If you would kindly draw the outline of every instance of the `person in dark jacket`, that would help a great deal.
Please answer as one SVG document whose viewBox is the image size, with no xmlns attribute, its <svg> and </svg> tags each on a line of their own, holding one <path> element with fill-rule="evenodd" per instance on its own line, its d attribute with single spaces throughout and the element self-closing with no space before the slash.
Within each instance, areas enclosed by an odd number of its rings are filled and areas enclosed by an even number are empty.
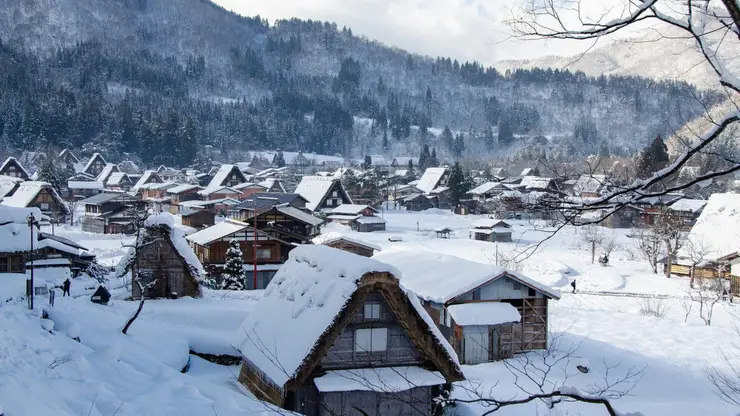
<svg viewBox="0 0 740 416">
<path fill-rule="evenodd" d="M 68 277 L 63 283 L 63 297 L 68 295 L 71 296 L 70 291 L 70 290 L 71 283 Z"/>
<path fill-rule="evenodd" d="M 572 293 L 576 293 L 576 280 L 574 279 L 571 283 L 572 289 Z"/>
</svg>

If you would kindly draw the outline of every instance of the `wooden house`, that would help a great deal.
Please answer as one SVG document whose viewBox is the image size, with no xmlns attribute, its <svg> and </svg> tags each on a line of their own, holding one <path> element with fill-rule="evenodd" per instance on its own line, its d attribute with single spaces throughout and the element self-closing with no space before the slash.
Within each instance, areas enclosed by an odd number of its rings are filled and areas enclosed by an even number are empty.
<svg viewBox="0 0 740 416">
<path fill-rule="evenodd" d="M 512 226 L 503 220 L 489 218 L 476 221 L 471 226 L 473 227 L 469 230 L 470 238 L 479 241 L 500 242 L 512 242 Z"/>
<path fill-rule="evenodd" d="M 432 168 L 427 168 L 417 184 L 415 186 L 424 193 L 431 193 L 434 189 L 447 186 L 447 183 L 449 179 L 450 169 L 446 167 L 434 167 Z"/>
<path fill-rule="evenodd" d="M 205 273 L 201 264 L 184 238 L 182 231 L 174 226 L 174 217 L 168 213 L 160 213 L 149 217 L 145 222 L 145 227 L 142 231 L 136 243 L 137 249 L 131 248 L 121 261 L 116 273 L 121 277 L 130 272 L 132 277 L 132 298 L 137 299 L 142 295 L 136 280 L 141 282 L 146 297 L 165 298 L 175 298 L 184 296 L 199 297 L 201 293 L 200 288 L 200 283 L 205 277 Z"/>
<path fill-rule="evenodd" d="M 271 209 L 275 206 L 280 205 L 288 206 L 302 210 L 307 211 L 306 206 L 308 201 L 297 193 L 268 193 L 264 192 L 251 195 L 243 200 L 237 205 L 232 207 L 229 212 L 229 217 L 242 221 L 246 221 L 254 216 L 255 211 L 258 213 Z"/>
<path fill-rule="evenodd" d="M 267 178 L 257 184 L 265 188 L 265 192 L 278 193 L 285 193 L 286 191 L 281 180 L 278 178 Z"/>
<path fill-rule="evenodd" d="M 164 182 L 162 183 L 151 183 L 143 185 L 139 187 L 140 199 L 145 202 L 156 212 L 170 212 L 170 205 L 171 197 L 166 191 L 179 185 L 169 182 Z"/>
<path fill-rule="evenodd" d="M 93 177 L 87 174 L 79 172 L 68 179 L 67 186 L 68 192 L 67 199 L 72 200 L 80 200 L 100 193 L 105 190 L 105 185 L 97 180 Z"/>
<path fill-rule="evenodd" d="M 65 223 L 70 212 L 65 202 L 48 182 L 37 181 L 26 181 L 21 183 L 12 195 L 2 199 L 2 205 L 23 208 L 38 207 L 42 213 L 57 223 Z"/>
<path fill-rule="evenodd" d="M 540 176 L 539 168 L 535 167 L 527 167 L 523 169 L 519 175 L 520 177 L 531 176 L 536 176 L 534 177 Z"/>
<path fill-rule="evenodd" d="M 264 289 L 271 280 L 279 268 L 288 259 L 288 253 L 296 246 L 290 243 L 259 230 L 256 231 L 248 224 L 232 220 L 227 220 L 189 235 L 186 238 L 191 244 L 199 260 L 211 270 L 218 273 L 225 262 L 229 243 L 233 239 L 237 240 L 240 245 L 245 265 L 245 279 L 248 284 L 248 289 Z M 254 288 L 254 269 L 252 265 L 257 264 L 257 286 Z"/>
<path fill-rule="evenodd" d="M 90 158 L 83 169 L 82 168 L 82 173 L 84 173 L 95 178 L 97 178 L 103 170 L 106 167 L 107 163 L 100 153 L 94 153 Z"/>
<path fill-rule="evenodd" d="M 22 179 L 16 177 L 0 176 L 0 202 L 4 198 L 13 194 L 18 188 L 23 181 Z"/>
<path fill-rule="evenodd" d="M 403 275 L 402 284 L 417 293 L 442 332 L 453 345 L 462 363 L 473 364 L 507 358 L 517 353 L 548 348 L 548 305 L 550 299 L 559 299 L 559 292 L 524 275 L 498 266 L 488 266 L 439 253 L 414 250 L 377 253 L 374 258 L 395 266 Z"/>
<path fill-rule="evenodd" d="M 681 199 L 668 206 L 668 212 L 681 218 L 684 230 L 690 230 L 696 222 L 707 203 L 707 200 L 685 199 Z"/>
<path fill-rule="evenodd" d="M 162 183 L 164 182 L 160 176 L 158 175 L 156 171 L 152 170 L 146 170 L 132 187 L 131 190 L 134 192 L 140 192 L 141 188 L 145 185 L 153 184 L 158 183 Z"/>
<path fill-rule="evenodd" d="M 270 207 L 265 207 L 257 210 L 256 219 L 253 214 L 244 221 L 252 225 L 256 224 L 257 228 L 262 231 L 277 238 L 285 240 L 293 244 L 301 244 L 310 242 L 311 239 L 319 233 L 319 226 L 325 221 L 301 209 L 285 205 L 274 205 Z"/>
<path fill-rule="evenodd" d="M 400 286 L 392 267 L 371 259 L 320 245 L 304 245 L 295 249 L 288 260 L 238 330 L 234 346 L 242 354 L 243 360 L 238 380 L 260 400 L 309 416 L 366 414 L 370 416 L 393 415 L 409 415 L 429 416 L 441 413 L 433 398 L 447 390 L 449 383 L 465 379 L 454 352 L 425 311 L 415 294 Z"/>
<path fill-rule="evenodd" d="M 669 206 L 683 198 L 683 195 L 677 194 L 668 194 L 652 197 L 645 197 L 629 204 L 638 210 L 639 210 L 640 214 L 638 222 L 638 226 L 648 227 L 653 225 L 657 217 L 661 216 Z"/>
<path fill-rule="evenodd" d="M 178 213 L 182 214 L 187 213 L 193 210 L 204 210 L 202 209 L 210 210 L 220 216 L 226 216 L 229 211 L 234 207 L 240 204 L 240 201 L 232 198 L 222 198 L 224 199 L 206 200 L 207 201 L 199 200 L 193 200 L 181 202 L 178 205 Z"/>
<path fill-rule="evenodd" d="M 107 163 L 104 167 L 101 172 L 97 175 L 96 180 L 106 186 L 109 179 L 112 174 L 119 172 L 117 165 L 112 163 Z"/>
<path fill-rule="evenodd" d="M 427 195 L 420 193 L 412 194 L 406 197 L 401 200 L 401 205 L 408 211 L 421 211 L 433 208 L 436 208 L 432 198 L 430 199 Z"/>
<path fill-rule="evenodd" d="M 304 176 L 294 192 L 303 197 L 307 201 L 306 208 L 313 212 L 329 210 L 333 209 L 343 204 L 352 204 L 353 202 L 351 198 L 338 178 L 317 176 Z"/>
<path fill-rule="evenodd" d="M 207 209 L 200 209 L 181 214 L 182 220 L 182 225 L 190 227 L 196 229 L 206 228 L 215 225 L 215 217 L 216 215 L 214 211 Z"/>
<path fill-rule="evenodd" d="M 105 183 L 105 188 L 110 190 L 121 191 L 130 191 L 134 184 L 133 182 L 127 173 L 121 172 L 112 172 Z"/>
<path fill-rule="evenodd" d="M 245 199 L 254 194 L 268 192 L 266 187 L 262 185 L 255 183 L 247 182 L 249 183 L 244 183 L 233 186 L 232 188 L 241 192 L 238 199 Z"/>
<path fill-rule="evenodd" d="M 111 234 L 128 234 L 134 232 L 134 220 L 138 211 L 143 210 L 143 205 L 135 196 L 122 192 L 105 192 L 85 199 L 80 202 L 85 208 L 85 213 L 81 220 L 81 227 L 82 231 L 89 232 Z"/>
<path fill-rule="evenodd" d="M 178 205 L 182 202 L 195 200 L 199 199 L 198 191 L 202 189 L 200 186 L 193 184 L 180 184 L 167 189 L 165 192 L 170 198 L 170 212 L 174 214 L 179 212 Z"/>
<path fill-rule="evenodd" d="M 21 164 L 15 157 L 8 157 L 3 163 L 0 167 L 0 175 L 8 176 L 10 177 L 19 178 L 23 180 L 28 180 L 30 177 L 29 173 L 26 170 Z"/>
<path fill-rule="evenodd" d="M 348 204 L 344 204 L 331 210 L 327 216 L 327 221 L 334 222 L 349 226 L 354 230 L 360 232 L 384 231 L 386 228 L 386 221 L 382 218 L 377 216 L 378 210 L 368 205 Z"/>
<path fill-rule="evenodd" d="M 206 201 L 211 200 L 216 200 L 220 199 L 229 198 L 239 200 L 242 196 L 242 192 L 234 188 L 229 187 L 225 186 L 220 186 L 218 187 L 207 188 L 197 192 L 201 199 Z"/>
<path fill-rule="evenodd" d="M 72 169 L 75 173 L 81 171 L 85 166 L 80 163 L 80 160 L 68 149 L 63 149 L 58 156 L 58 160 L 67 167 Z"/>
<path fill-rule="evenodd" d="M 595 198 L 604 194 L 610 190 L 613 185 L 606 175 L 594 174 L 583 174 L 573 183 L 571 192 L 574 196 L 584 198 Z"/>
<path fill-rule="evenodd" d="M 419 157 L 402 156 L 404 157 L 394 157 L 390 165 L 391 168 L 396 169 L 408 169 L 410 162 L 412 167 L 418 168 L 419 164 Z"/>
<path fill-rule="evenodd" d="M 213 174 L 211 179 L 206 188 L 198 193 L 203 196 L 208 195 L 212 195 L 216 190 L 224 188 L 230 188 L 239 184 L 248 182 L 245 176 L 240 169 L 236 165 L 224 164 Z M 241 193 L 236 190 L 237 195 Z M 211 199 L 219 199 L 215 197 Z"/>
<path fill-rule="evenodd" d="M 315 239 L 315 243 L 324 245 L 359 255 L 365 257 L 372 257 L 376 251 L 381 252 L 381 247 L 371 243 L 349 236 L 336 233 L 328 233 L 330 234 L 320 236 Z"/>
</svg>

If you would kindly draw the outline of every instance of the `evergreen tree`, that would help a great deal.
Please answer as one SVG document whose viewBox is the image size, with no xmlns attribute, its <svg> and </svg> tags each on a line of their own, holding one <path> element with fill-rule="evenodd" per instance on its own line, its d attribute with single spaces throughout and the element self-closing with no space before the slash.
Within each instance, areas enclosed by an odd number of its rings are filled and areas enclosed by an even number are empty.
<svg viewBox="0 0 740 416">
<path fill-rule="evenodd" d="M 225 263 L 222 275 L 222 289 L 227 290 L 245 290 L 246 288 L 244 280 L 243 259 L 243 255 L 239 243 L 236 239 L 232 239 L 229 243 L 229 247 L 226 252 L 226 256 Z"/>
<path fill-rule="evenodd" d="M 510 122 L 506 117 L 499 124 L 498 143 L 503 146 L 508 146 L 512 143 L 513 139 L 513 133 Z"/>
<path fill-rule="evenodd" d="M 428 144 L 424 144 L 420 153 L 419 160 L 419 164 L 420 170 L 424 171 L 425 169 L 429 167 L 431 160 L 431 156 L 429 150 Z"/>
<path fill-rule="evenodd" d="M 433 99 L 432 92 L 430 88 L 431 87 L 428 87 L 426 93 L 426 102 L 431 102 Z"/>
<path fill-rule="evenodd" d="M 485 128 L 484 135 L 484 140 L 486 147 L 490 150 L 494 148 L 495 146 L 495 140 L 492 129 L 489 125 Z"/>
<path fill-rule="evenodd" d="M 439 166 L 439 162 L 437 158 L 437 155 L 436 148 L 433 148 L 432 151 L 428 166 L 431 167 L 437 167 Z"/>
<path fill-rule="evenodd" d="M 272 163 L 276 166 L 280 168 L 280 167 L 284 167 L 286 164 L 283 152 L 282 151 L 278 151 L 274 157 Z"/>
<path fill-rule="evenodd" d="M 466 179 L 459 162 L 455 162 L 451 170 L 450 175 L 448 182 L 448 187 L 450 188 L 451 196 L 452 201 L 455 205 L 465 196 L 466 192 L 470 190 L 470 185 Z"/>
<path fill-rule="evenodd" d="M 408 171 L 413 172 L 414 168 L 413 161 L 412 159 L 409 159 L 408 164 Z"/>
<path fill-rule="evenodd" d="M 385 128 L 383 131 L 382 144 L 382 148 L 387 151 L 389 148 L 388 136 L 387 131 Z"/>
<path fill-rule="evenodd" d="M 57 164 L 53 158 L 45 156 L 38 171 L 38 180 L 41 181 L 48 182 L 58 193 L 62 194 L 62 190 L 67 188 L 67 181 L 70 176 L 74 175 L 74 169 L 67 169 L 65 164 Z M 48 150 L 46 154 L 51 154 Z"/>
<path fill-rule="evenodd" d="M 442 143 L 444 144 L 447 149 L 452 149 L 453 145 L 454 137 L 451 131 L 448 126 L 445 126 L 441 136 Z"/>
<path fill-rule="evenodd" d="M 648 147 L 643 150 L 639 156 L 637 163 L 637 172 L 640 177 L 645 178 L 650 177 L 655 172 L 667 166 L 669 162 L 669 157 L 667 148 L 661 136 L 657 136 Z"/>
<path fill-rule="evenodd" d="M 363 169 L 368 170 L 372 167 L 372 159 L 369 155 L 365 155 L 364 159 L 363 168 Z"/>
<path fill-rule="evenodd" d="M 452 149 L 451 149 L 453 153 L 457 158 L 461 157 L 465 147 L 464 142 L 464 138 L 462 133 L 461 133 L 457 135 L 457 136 L 454 140 L 452 145 Z"/>
</svg>

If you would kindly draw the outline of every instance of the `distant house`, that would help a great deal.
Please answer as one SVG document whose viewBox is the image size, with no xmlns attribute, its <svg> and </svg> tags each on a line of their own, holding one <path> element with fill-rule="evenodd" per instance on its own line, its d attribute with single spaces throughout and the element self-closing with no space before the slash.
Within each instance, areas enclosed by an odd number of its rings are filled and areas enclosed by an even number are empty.
<svg viewBox="0 0 740 416">
<path fill-rule="evenodd" d="M 232 239 L 237 240 L 240 244 L 245 264 L 245 280 L 249 289 L 264 289 L 271 280 L 281 265 L 288 258 L 288 254 L 295 246 L 290 243 L 259 230 L 255 230 L 249 224 L 227 219 L 227 220 L 189 235 L 185 238 L 191 243 L 198 258 L 202 263 L 220 275 L 218 267 L 224 265 L 229 244 Z M 257 265 L 257 287 L 254 287 L 254 273 L 252 265 L 255 261 Z"/>
<path fill-rule="evenodd" d="M 182 220 L 182 225 L 196 229 L 200 229 L 209 227 L 215 225 L 215 212 L 211 210 L 205 209 L 200 209 L 198 210 L 193 210 L 186 213 L 181 214 Z"/>
<path fill-rule="evenodd" d="M 95 178 L 97 178 L 103 170 L 106 167 L 107 163 L 100 153 L 94 153 L 90 158 L 85 166 L 82 170 L 82 173 L 84 173 Z"/>
<path fill-rule="evenodd" d="M 57 223 L 65 223 L 70 212 L 66 204 L 50 184 L 46 182 L 36 181 L 26 181 L 21 183 L 12 195 L 2 199 L 2 205 L 23 208 L 28 208 L 35 207 L 40 209 L 43 215 L 48 216 Z"/>
<path fill-rule="evenodd" d="M 162 165 L 157 169 L 157 173 L 162 180 L 168 182 L 177 182 L 185 179 L 185 176 L 183 172 L 177 169 Z"/>
<path fill-rule="evenodd" d="M 561 298 L 559 292 L 522 274 L 501 267 L 467 261 L 456 257 L 433 252 L 415 250 L 403 251 L 381 252 L 374 257 L 395 267 L 402 273 L 401 283 L 418 294 L 428 312 L 444 335 L 453 345 L 463 364 L 474 364 L 508 358 L 517 353 L 535 350 L 545 350 L 548 346 L 549 300 Z"/>
<path fill-rule="evenodd" d="M 200 191 L 200 195 L 212 195 L 215 190 L 227 187 L 232 187 L 242 183 L 248 182 L 244 174 L 236 165 L 224 164 L 213 174 L 212 178 L 204 190 Z"/>
<path fill-rule="evenodd" d="M 139 192 L 141 188 L 145 185 L 157 183 L 162 183 L 164 182 L 160 176 L 158 175 L 156 171 L 152 170 L 146 170 L 132 187 L 131 190 L 135 192 Z"/>
<path fill-rule="evenodd" d="M 117 165 L 112 163 L 107 163 L 104 167 L 98 175 L 97 174 L 96 180 L 102 184 L 107 185 L 108 178 L 114 173 L 119 172 Z"/>
<path fill-rule="evenodd" d="M 230 209 L 230 217 L 240 220 L 251 225 L 255 225 L 258 229 L 278 238 L 297 244 L 308 243 L 318 232 L 318 228 L 324 221 L 310 213 L 305 209 L 306 200 L 298 194 L 272 193 L 261 193 L 253 195 Z"/>
<path fill-rule="evenodd" d="M 435 208 L 435 204 L 427 195 L 420 193 L 415 193 L 401 199 L 401 205 L 408 211 L 421 211 L 433 208 Z"/>
<path fill-rule="evenodd" d="M 265 192 L 280 193 L 285 193 L 286 191 L 283 185 L 281 180 L 278 178 L 268 178 L 258 184 L 259 185 L 265 188 Z"/>
<path fill-rule="evenodd" d="M 123 192 L 106 192 L 84 199 L 79 203 L 85 207 L 85 213 L 81 220 L 81 230 L 87 232 L 113 234 L 126 234 L 134 232 L 134 221 L 137 211 L 143 209 L 143 207 L 138 198 Z"/>
<path fill-rule="evenodd" d="M 572 192 L 574 196 L 586 198 L 594 198 L 602 195 L 609 190 L 612 184 L 611 184 L 606 175 L 592 174 L 582 174 L 573 185 Z"/>
<path fill-rule="evenodd" d="M 433 168 L 427 168 L 417 184 L 415 186 L 424 193 L 429 193 L 437 188 L 446 186 L 449 179 L 450 171 L 448 167 L 435 167 Z"/>
<path fill-rule="evenodd" d="M 141 282 L 146 297 L 167 298 L 175 298 L 185 296 L 197 297 L 201 296 L 200 283 L 206 277 L 203 267 L 185 240 L 182 231 L 174 226 L 174 217 L 167 212 L 153 215 L 146 219 L 143 230 L 136 243 L 137 249 L 131 248 L 118 265 L 117 273 L 121 278 L 131 271 L 132 279 L 132 299 L 140 298 L 142 294 L 137 283 L 137 279 Z"/>
<path fill-rule="evenodd" d="M 0 175 L 0 202 L 4 198 L 13 194 L 17 189 L 23 181 L 21 178 L 5 176 Z"/>
<path fill-rule="evenodd" d="M 267 187 L 257 183 L 248 182 L 233 186 L 232 189 L 240 191 L 240 195 L 238 199 L 244 199 L 254 194 L 259 193 L 268 192 Z M 277 192 L 282 192 L 281 190 Z"/>
<path fill-rule="evenodd" d="M 21 164 L 15 157 L 8 157 L 3 163 L 0 167 L 0 175 L 12 177 L 19 178 L 23 180 L 28 180 L 30 177 L 29 173 L 26 170 Z"/>
<path fill-rule="evenodd" d="M 675 215 L 680 216 L 683 220 L 685 230 L 690 230 L 691 228 L 696 222 L 707 203 L 707 200 L 685 199 L 680 199 L 668 207 L 668 210 Z"/>
<path fill-rule="evenodd" d="M 298 194 L 308 201 L 306 205 L 307 209 L 313 212 L 329 210 L 333 209 L 343 204 L 352 204 L 353 202 L 351 198 L 338 178 L 315 176 L 304 176 L 294 192 Z"/>
<path fill-rule="evenodd" d="M 166 193 L 170 198 L 170 212 L 174 214 L 179 211 L 178 206 L 181 202 L 190 201 L 199 199 L 198 191 L 202 189 L 199 185 L 191 184 L 180 184 L 167 189 Z"/>
<path fill-rule="evenodd" d="M 134 184 L 127 174 L 123 172 L 115 172 L 111 173 L 105 185 L 106 188 L 111 190 L 128 191 L 131 189 Z"/>
<path fill-rule="evenodd" d="M 171 197 L 167 192 L 167 190 L 177 186 L 177 184 L 169 182 L 164 182 L 162 183 L 150 183 L 140 186 L 138 190 L 140 194 L 140 199 L 148 204 L 156 212 L 170 212 L 170 205 Z"/>
<path fill-rule="evenodd" d="M 378 210 L 367 205 L 343 204 L 329 212 L 327 216 L 327 221 L 334 222 L 349 226 L 355 231 L 362 232 L 384 231 L 386 228 L 386 221 L 382 218 L 377 216 Z"/>
<path fill-rule="evenodd" d="M 421 305 L 416 295 L 400 285 L 392 267 L 371 259 L 321 245 L 303 245 L 292 251 L 290 257 L 238 330 L 234 347 L 241 353 L 243 360 L 238 380 L 259 399 L 308 416 L 365 414 L 371 416 L 413 414 L 423 416 L 438 414 L 434 399 L 452 382 L 463 380 L 464 376 L 458 364 L 454 351 Z"/>
<path fill-rule="evenodd" d="M 240 201 L 232 198 L 222 198 L 224 199 L 205 200 L 207 201 L 199 200 L 193 200 L 181 202 L 178 205 L 178 213 L 182 214 L 197 210 L 207 209 L 212 211 L 218 215 L 222 216 L 226 216 L 229 211 L 236 205 L 240 204 Z"/>
<path fill-rule="evenodd" d="M 538 176 L 522 176 L 520 181 L 518 185 L 522 192 L 559 192 L 558 186 L 553 178 L 542 177 Z"/>
<path fill-rule="evenodd" d="M 470 234 L 470 238 L 478 241 L 501 242 L 512 242 L 512 229 L 510 224 L 502 220 L 494 219 L 483 219 L 475 222 L 471 225 Z"/>
<path fill-rule="evenodd" d="M 78 173 L 68 179 L 67 186 L 69 193 L 68 198 L 71 200 L 80 200 L 100 193 L 105 190 L 105 185 L 97 180 L 93 177 L 84 173 Z"/>
<path fill-rule="evenodd" d="M 225 186 L 218 186 L 200 190 L 196 193 L 204 200 L 216 200 L 226 198 L 230 198 L 238 200 L 242 195 L 242 191 L 231 187 Z"/>
<path fill-rule="evenodd" d="M 491 182 L 485 182 L 469 191 L 466 193 L 474 200 L 482 202 L 501 194 L 504 190 L 510 190 L 512 189 L 500 182 L 489 181 Z"/>
<path fill-rule="evenodd" d="M 506 168 L 498 167 L 493 167 L 495 168 L 490 168 L 489 172 L 492 177 L 499 181 L 505 179 L 509 174 Z"/>
<path fill-rule="evenodd" d="M 540 176 L 539 168 L 535 167 L 534 168 L 528 167 L 530 168 L 524 168 L 520 174 L 519 175 L 520 177 L 531 176 Z"/>
<path fill-rule="evenodd" d="M 649 197 L 644 197 L 634 202 L 629 205 L 635 208 L 640 212 L 639 226 L 650 226 L 654 224 L 656 219 L 663 214 L 668 207 L 683 198 L 683 195 L 670 193 L 664 195 Z"/>
<path fill-rule="evenodd" d="M 308 202 L 304 197 L 296 193 L 270 193 L 264 192 L 251 195 L 243 200 L 237 205 L 231 208 L 229 214 L 230 217 L 238 220 L 245 221 L 254 216 L 255 209 L 259 213 L 269 210 L 278 205 L 287 205 L 298 209 L 305 210 Z"/>
<path fill-rule="evenodd" d="M 331 233 L 329 234 L 320 236 L 315 239 L 315 243 L 324 245 L 356 254 L 365 257 L 372 257 L 376 251 L 381 252 L 381 247 L 371 243 L 349 236 L 336 233 Z"/>
<path fill-rule="evenodd" d="M 399 169 L 407 169 L 409 165 L 409 162 L 411 162 L 413 167 L 418 169 L 419 165 L 419 157 L 412 157 L 404 156 L 402 157 L 394 157 L 390 165 L 392 168 Z"/>
<path fill-rule="evenodd" d="M 74 170 L 74 172 L 79 172 L 85 167 L 80 162 L 80 161 L 69 149 L 63 149 L 58 156 L 59 160 L 68 167 Z"/>
</svg>

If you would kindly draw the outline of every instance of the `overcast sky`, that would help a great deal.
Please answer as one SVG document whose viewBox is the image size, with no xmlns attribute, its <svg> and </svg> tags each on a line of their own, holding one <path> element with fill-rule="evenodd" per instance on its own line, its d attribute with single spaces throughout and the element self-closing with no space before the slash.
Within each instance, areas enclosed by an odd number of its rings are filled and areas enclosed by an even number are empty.
<svg viewBox="0 0 740 416">
<path fill-rule="evenodd" d="M 295 17 L 299 18 L 336 22 L 339 27 L 346 26 L 351 28 L 356 35 L 364 35 L 369 38 L 416 53 L 433 56 L 448 56 L 462 60 L 476 60 L 485 64 L 491 64 L 500 60 L 533 58 L 546 55 L 557 55 L 570 56 L 578 53 L 589 45 L 568 43 L 556 40 L 523 42 L 511 39 L 509 29 L 503 22 L 511 16 L 511 7 L 517 0 L 213 0 L 218 4 L 239 14 L 251 16 L 258 14 L 272 22 L 278 19 Z"/>
</svg>

